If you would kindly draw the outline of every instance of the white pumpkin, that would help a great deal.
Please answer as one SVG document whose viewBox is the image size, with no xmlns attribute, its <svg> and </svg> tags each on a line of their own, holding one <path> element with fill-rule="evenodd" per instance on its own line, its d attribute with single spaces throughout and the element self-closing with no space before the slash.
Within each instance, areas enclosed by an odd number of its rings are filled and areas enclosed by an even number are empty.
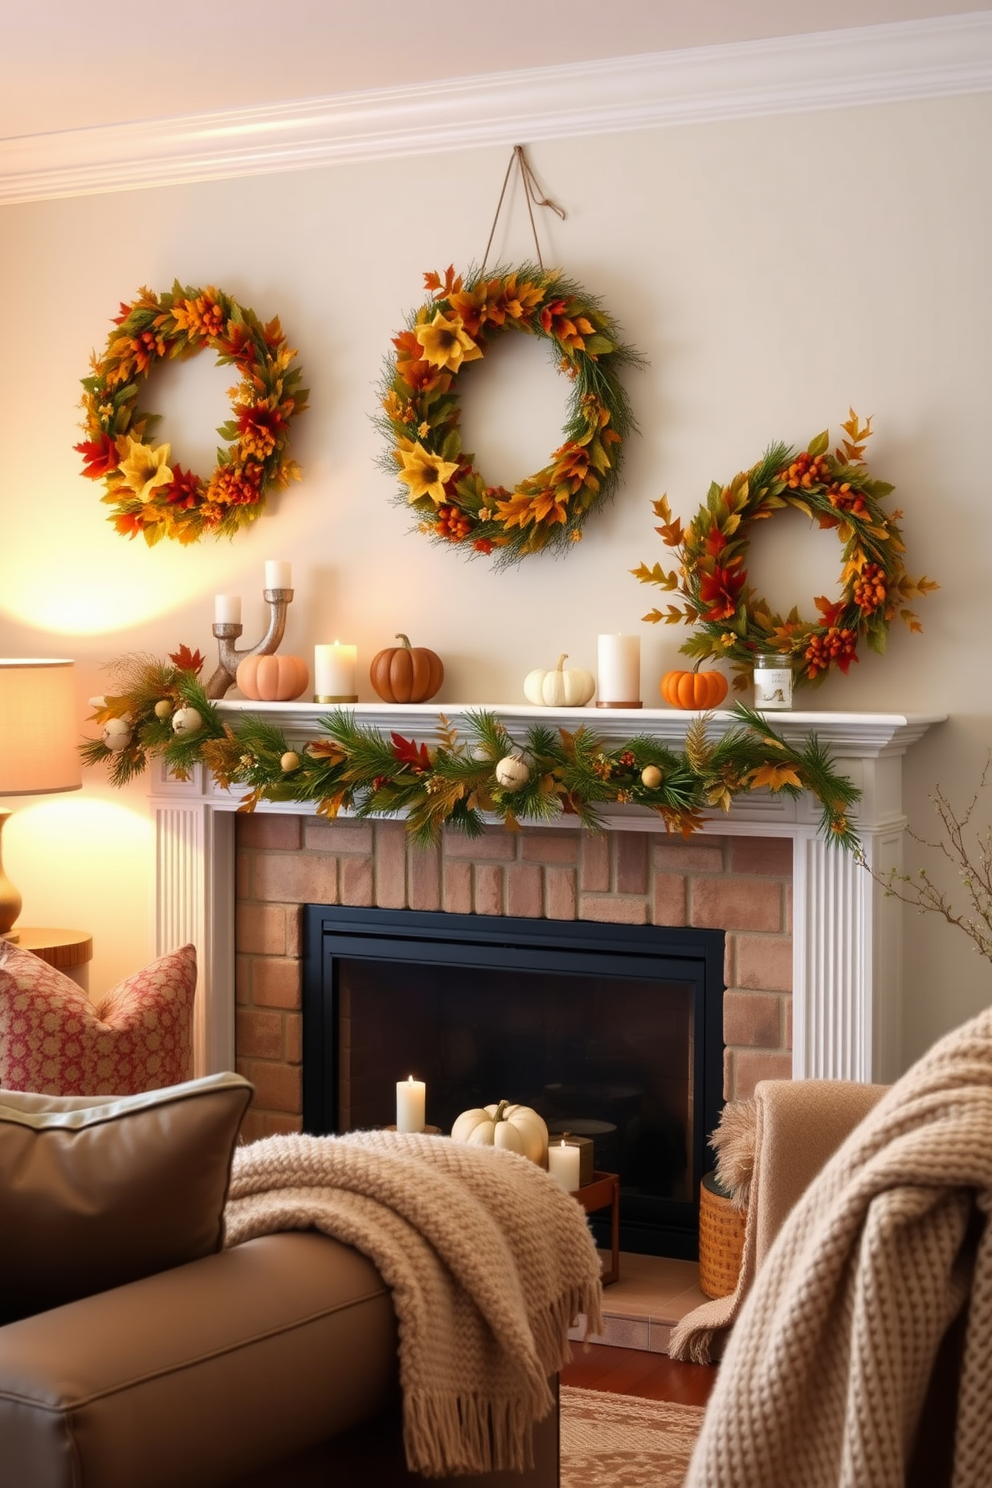
<svg viewBox="0 0 992 1488">
<path fill-rule="evenodd" d="M 526 1106 L 501 1101 L 496 1104 L 463 1112 L 456 1120 L 452 1128 L 451 1139 L 473 1145 L 490 1145 L 519 1153 L 542 1167 L 547 1167 L 548 1129 L 544 1121 L 536 1111 Z"/>
<path fill-rule="evenodd" d="M 532 670 L 525 679 L 523 688 L 526 699 L 536 706 L 561 707 L 582 707 L 591 700 L 596 690 L 596 683 L 592 673 L 578 668 L 564 669 L 567 654 L 562 653 L 554 670 Z"/>
<path fill-rule="evenodd" d="M 125 717 L 114 717 L 107 720 L 102 732 L 102 738 L 104 746 L 113 753 L 122 752 L 132 743 L 133 731 L 130 724 L 130 714 Z"/>
<path fill-rule="evenodd" d="M 199 732 L 203 726 L 203 719 L 198 710 L 190 706 L 186 706 L 175 711 L 172 717 L 172 728 L 177 737 L 185 737 Z"/>
<path fill-rule="evenodd" d="M 530 778 L 530 769 L 524 760 L 518 756 L 511 755 L 505 757 L 498 762 L 495 768 L 495 776 L 500 788 L 509 793 L 513 793 L 523 788 L 528 782 Z"/>
</svg>

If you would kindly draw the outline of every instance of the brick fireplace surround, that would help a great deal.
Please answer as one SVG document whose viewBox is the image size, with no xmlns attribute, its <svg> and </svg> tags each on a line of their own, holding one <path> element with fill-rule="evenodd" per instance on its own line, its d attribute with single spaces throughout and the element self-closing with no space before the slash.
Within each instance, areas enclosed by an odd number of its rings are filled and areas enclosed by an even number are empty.
<svg viewBox="0 0 992 1488">
<path fill-rule="evenodd" d="M 786 839 L 712 837 L 688 842 L 641 832 L 594 835 L 574 830 L 530 829 L 516 835 L 496 827 L 474 842 L 450 832 L 439 851 L 424 851 L 408 844 L 400 822 L 364 823 L 255 815 L 236 822 L 236 1066 L 257 1088 L 244 1131 L 248 1138 L 301 1129 L 301 1018 L 300 905 L 307 902 L 388 908 L 721 929 L 727 931 L 724 980 L 725 1096 L 749 1094 L 757 1080 L 791 1075 L 791 911 L 792 843 Z"/>
<path fill-rule="evenodd" d="M 688 842 L 667 836 L 654 813 L 618 811 L 603 834 L 587 834 L 570 821 L 511 834 L 495 827 L 475 842 L 450 831 L 436 853 L 411 847 L 399 822 L 324 821 L 300 805 L 267 803 L 252 816 L 235 815 L 238 801 L 201 771 L 188 781 L 174 780 L 159 765 L 151 788 L 156 837 L 156 943 L 159 954 L 191 940 L 197 949 L 200 972 L 195 1030 L 197 1072 L 239 1067 L 258 1087 L 247 1130 L 251 1136 L 300 1128 L 300 974 L 301 906 L 306 902 L 721 929 L 726 930 L 725 1085 L 727 1095 L 745 1095 L 759 1078 L 798 1076 L 891 1081 L 901 1070 L 901 909 L 849 855 L 821 840 L 814 801 L 756 792 L 737 801 Z M 796 713 L 776 715 L 775 724 L 788 737 L 802 739 L 812 729 L 862 793 L 856 821 L 867 861 L 881 871 L 900 866 L 905 820 L 902 810 L 902 755 L 940 717 L 936 715 Z M 494 710 L 517 739 L 531 722 L 593 729 L 608 745 L 642 732 L 678 748 L 693 715 L 664 710 L 543 709 L 503 707 Z M 437 708 L 362 704 L 354 709 L 358 722 L 431 742 Z M 313 705 L 224 702 L 222 713 L 261 712 L 296 745 L 314 736 L 323 709 Z M 715 713 L 709 725 L 714 732 L 737 724 L 731 715 Z M 448 705 L 444 714 L 456 725 L 467 710 Z"/>
</svg>

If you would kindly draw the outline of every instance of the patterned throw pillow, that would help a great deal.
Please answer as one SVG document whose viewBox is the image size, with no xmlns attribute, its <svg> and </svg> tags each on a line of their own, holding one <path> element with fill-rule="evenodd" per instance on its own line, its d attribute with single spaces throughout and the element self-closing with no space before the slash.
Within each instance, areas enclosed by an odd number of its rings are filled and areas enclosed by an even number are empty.
<svg viewBox="0 0 992 1488">
<path fill-rule="evenodd" d="M 31 953 L 0 939 L 0 1088 L 56 1095 L 130 1095 L 174 1085 L 192 1077 L 192 1012 L 196 981 L 196 950 L 191 944 L 162 957 L 120 983 L 95 1005 L 75 982 Z"/>
</svg>

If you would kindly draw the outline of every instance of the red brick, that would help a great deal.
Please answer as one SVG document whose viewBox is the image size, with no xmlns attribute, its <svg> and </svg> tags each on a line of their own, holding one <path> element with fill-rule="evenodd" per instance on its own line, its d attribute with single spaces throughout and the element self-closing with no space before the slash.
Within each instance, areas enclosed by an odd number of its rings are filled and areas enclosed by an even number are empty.
<svg viewBox="0 0 992 1488">
<path fill-rule="evenodd" d="M 255 1104 L 261 1110 L 298 1113 L 302 1110 L 302 1076 L 300 1067 L 261 1061 L 250 1061 L 248 1077 L 255 1086 Z"/>
<path fill-rule="evenodd" d="M 305 845 L 308 850 L 338 854 L 342 853 L 369 854 L 373 852 L 373 826 L 371 822 L 356 822 L 345 819 L 329 821 L 318 819 L 307 822 L 305 830 Z"/>
<path fill-rule="evenodd" d="M 240 1140 L 244 1143 L 250 1143 L 261 1139 L 266 1134 L 264 1114 L 257 1110 L 252 1104 L 246 1112 L 242 1121 L 240 1129 Z"/>
<path fill-rule="evenodd" d="M 581 851 L 580 884 L 583 892 L 592 893 L 606 893 L 610 887 L 610 837 L 604 832 L 595 834 L 586 832 L 582 836 Z"/>
<path fill-rule="evenodd" d="M 287 1063 L 298 1064 L 302 1061 L 302 1016 L 297 1013 L 288 1013 L 283 1016 L 284 1057 Z"/>
<path fill-rule="evenodd" d="M 246 900 L 252 897 L 252 857 L 248 854 L 238 852 L 236 856 L 235 879 L 235 892 L 237 900 Z"/>
<path fill-rule="evenodd" d="M 265 1137 L 278 1135 L 302 1133 L 302 1115 L 287 1115 L 266 1111 L 259 1113 L 261 1129 L 261 1135 Z"/>
<path fill-rule="evenodd" d="M 439 910 L 441 906 L 440 873 L 440 853 L 438 848 L 423 848 L 410 844 L 408 857 L 409 907 L 416 910 L 429 911 Z"/>
<path fill-rule="evenodd" d="M 576 864 L 579 858 L 579 830 L 563 828 L 548 829 L 526 828 L 521 839 L 521 857 L 525 860 L 557 864 Z"/>
<path fill-rule="evenodd" d="M 723 1100 L 731 1100 L 736 1098 L 734 1063 L 734 1052 L 729 1048 L 725 1047 L 723 1057 Z"/>
<path fill-rule="evenodd" d="M 472 891 L 472 864 L 457 861 L 451 862 L 446 861 L 443 866 L 443 909 L 451 913 L 471 913 L 473 908 Z"/>
<path fill-rule="evenodd" d="M 781 1027 L 782 998 L 769 994 L 728 990 L 724 995 L 723 1008 L 723 1030 L 725 1043 L 764 1049 L 779 1049 L 782 1045 Z"/>
<path fill-rule="evenodd" d="M 255 898 L 264 901 L 280 901 L 286 903 L 308 903 L 337 904 L 338 886 L 338 866 L 334 857 L 312 852 L 300 852 L 286 855 L 258 854 L 254 861 L 254 878 Z"/>
<path fill-rule="evenodd" d="M 724 950 L 724 986 L 732 987 L 737 985 L 736 962 L 736 952 L 737 936 L 728 933 L 725 937 Z"/>
<path fill-rule="evenodd" d="M 236 1003 L 247 1004 L 250 1000 L 250 988 L 252 957 L 245 955 L 238 955 L 235 959 L 235 993 Z"/>
<path fill-rule="evenodd" d="M 731 871 L 735 873 L 787 877 L 791 878 L 793 870 L 793 844 L 790 838 L 742 838 L 731 839 Z"/>
<path fill-rule="evenodd" d="M 407 903 L 406 888 L 406 833 L 402 823 L 384 822 L 377 824 L 375 834 L 375 905 L 385 908 L 405 908 Z"/>
<path fill-rule="evenodd" d="M 287 945 L 286 910 L 282 905 L 261 905 L 249 903 L 236 906 L 236 946 L 238 951 L 266 955 L 280 955 L 285 953 Z"/>
<path fill-rule="evenodd" d="M 689 924 L 697 928 L 744 929 L 754 931 L 779 931 L 782 923 L 782 891 L 778 882 L 744 879 L 695 878 L 692 883 Z"/>
<path fill-rule="evenodd" d="M 686 925 L 686 881 L 683 875 L 656 873 L 654 877 L 653 894 L 653 924 L 661 926 L 680 927 Z"/>
<path fill-rule="evenodd" d="M 235 826 L 237 849 L 297 850 L 301 847 L 303 818 L 297 815 L 272 814 L 261 812 L 238 814 Z"/>
<path fill-rule="evenodd" d="M 647 924 L 647 903 L 642 899 L 625 899 L 587 895 L 582 895 L 579 905 L 579 919 L 621 924 Z"/>
<path fill-rule="evenodd" d="M 445 857 L 449 859 L 469 859 L 477 861 L 512 861 L 516 856 L 516 834 L 508 831 L 504 828 L 487 829 L 480 837 L 471 838 L 456 830 L 450 830 L 445 833 L 444 844 Z"/>
<path fill-rule="evenodd" d="M 286 955 L 292 957 L 299 958 L 302 953 L 304 915 L 303 905 L 293 905 L 286 908 Z"/>
<path fill-rule="evenodd" d="M 301 966 L 298 960 L 267 958 L 259 958 L 252 965 L 252 1001 L 254 1006 L 289 1009 L 300 1008 L 302 999 L 301 982 Z"/>
<path fill-rule="evenodd" d="M 622 894 L 646 894 L 648 887 L 648 840 L 645 832 L 623 832 L 615 833 L 616 891 Z"/>
<path fill-rule="evenodd" d="M 550 866 L 545 871 L 546 916 L 551 919 L 562 920 L 574 920 L 576 916 L 577 901 L 576 886 L 576 875 L 574 870 Z"/>
<path fill-rule="evenodd" d="M 742 935 L 738 937 L 736 984 L 742 988 L 754 988 L 768 991 L 791 992 L 793 984 L 793 942 L 791 938 Z"/>
<path fill-rule="evenodd" d="M 659 869 L 667 871 L 685 871 L 691 873 L 718 873 L 724 870 L 724 839 L 718 839 L 710 843 L 699 842 L 697 837 L 691 842 L 665 839 L 652 842 L 651 855 L 653 864 Z"/>
<path fill-rule="evenodd" d="M 499 865 L 488 863 L 480 863 L 475 866 L 474 875 L 474 913 L 498 916 L 503 914 L 503 902 L 504 870 Z"/>
<path fill-rule="evenodd" d="M 236 1048 L 239 1056 L 279 1059 L 283 1058 L 283 1020 L 279 1012 L 266 1012 L 250 1009 L 238 1011 L 236 1019 Z"/>
<path fill-rule="evenodd" d="M 507 868 L 507 912 L 509 916 L 542 917 L 543 875 L 540 865 L 528 863 L 512 863 Z"/>
<path fill-rule="evenodd" d="M 340 860 L 340 902 L 344 905 L 363 907 L 371 907 L 374 902 L 373 863 L 371 858 L 345 857 Z"/>
<path fill-rule="evenodd" d="M 788 1051 L 793 1051 L 793 1000 L 791 995 L 785 999 L 785 1019 L 784 1046 Z"/>
<path fill-rule="evenodd" d="M 745 1098 L 753 1095 L 756 1084 L 764 1079 L 792 1079 L 792 1054 L 745 1049 L 737 1049 L 735 1053 L 735 1098 Z"/>
</svg>

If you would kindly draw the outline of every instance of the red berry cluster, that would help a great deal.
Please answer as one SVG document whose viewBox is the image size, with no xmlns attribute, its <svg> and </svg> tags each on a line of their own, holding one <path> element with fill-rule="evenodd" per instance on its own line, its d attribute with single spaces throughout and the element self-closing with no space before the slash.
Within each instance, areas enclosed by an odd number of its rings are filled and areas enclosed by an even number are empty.
<svg viewBox="0 0 992 1488">
<path fill-rule="evenodd" d="M 824 634 L 810 634 L 804 655 L 809 676 L 812 680 L 819 672 L 827 670 L 834 663 L 846 674 L 852 660 L 856 660 L 857 630 L 832 626 Z"/>
<path fill-rule="evenodd" d="M 449 504 L 443 504 L 438 507 L 435 529 L 441 536 L 454 541 L 460 541 L 469 534 L 472 528 L 472 523 L 468 516 L 456 506 Z"/>
<path fill-rule="evenodd" d="M 779 477 L 789 489 L 809 489 L 815 485 L 822 485 L 825 481 L 828 473 L 826 461 L 823 456 L 812 457 L 804 450 L 797 455 L 793 461 L 779 473 Z"/>
<path fill-rule="evenodd" d="M 853 599 L 858 608 L 866 615 L 873 613 L 885 603 L 887 592 L 884 572 L 879 564 L 868 563 L 853 586 Z"/>
</svg>

